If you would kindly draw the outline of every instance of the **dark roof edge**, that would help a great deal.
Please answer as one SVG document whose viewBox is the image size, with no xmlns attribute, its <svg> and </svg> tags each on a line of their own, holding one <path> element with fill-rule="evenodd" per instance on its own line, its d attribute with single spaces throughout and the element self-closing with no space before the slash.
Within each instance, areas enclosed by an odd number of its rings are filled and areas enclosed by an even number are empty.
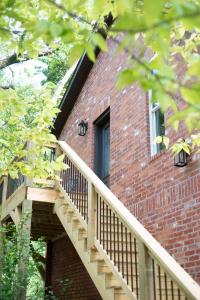
<svg viewBox="0 0 200 300">
<path fill-rule="evenodd" d="M 54 122 L 54 126 L 52 129 L 52 133 L 58 138 L 61 133 L 63 129 L 67 119 L 71 112 L 78 97 L 87 78 L 94 64 L 89 58 L 86 53 L 85 51 L 84 53 L 81 57 L 75 69 L 71 78 L 67 89 L 65 93 L 59 106 L 60 110 Z M 111 26 L 114 20 L 111 14 L 109 14 L 105 19 L 105 24 L 109 27 Z M 97 57 L 100 51 L 101 50 L 97 47 L 95 51 L 95 55 L 97 59 Z M 104 30 L 99 30 L 99 31 L 106 39 L 106 34 Z"/>
<path fill-rule="evenodd" d="M 80 59 L 76 67 L 69 83 L 69 85 L 65 93 L 59 106 L 60 110 L 54 123 L 54 128 L 52 129 L 52 133 L 58 138 L 63 128 L 70 113 L 73 108 L 77 98 L 78 97 L 85 82 L 94 64 L 88 57 L 86 53 L 84 53 Z M 99 52 L 99 49 L 97 54 L 96 52 L 96 56 Z"/>
</svg>

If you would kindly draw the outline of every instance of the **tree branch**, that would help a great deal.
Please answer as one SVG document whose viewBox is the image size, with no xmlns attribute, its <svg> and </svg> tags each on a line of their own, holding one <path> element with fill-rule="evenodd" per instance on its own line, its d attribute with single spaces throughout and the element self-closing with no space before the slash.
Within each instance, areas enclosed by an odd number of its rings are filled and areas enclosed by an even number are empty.
<svg viewBox="0 0 200 300">
<path fill-rule="evenodd" d="M 52 4 L 58 8 L 63 11 L 70 17 L 80 22 L 88 25 L 92 27 L 93 29 L 93 24 L 83 17 L 76 14 L 76 13 L 68 11 L 65 7 L 61 4 L 56 3 L 54 0 L 48 0 L 48 2 Z"/>
<path fill-rule="evenodd" d="M 170 77 L 155 73 L 154 76 L 163 92 L 173 98 L 176 96 L 170 91 L 165 88 L 165 84 L 164 86 L 162 79 L 167 80 L 172 83 L 177 84 L 181 87 L 185 87 L 186 86 L 182 84 L 177 82 L 177 81 Z M 153 70 L 138 57 L 129 51 L 129 49 L 125 48 L 123 50 L 132 57 L 130 58 L 132 59 L 145 70 L 148 74 L 152 76 L 152 72 Z M 115 38 L 111 38 L 114 43 L 118 45 L 121 43 Z M 178 110 L 178 107 L 177 108 Z"/>
<path fill-rule="evenodd" d="M 8 33 L 17 34 L 17 35 L 20 34 L 24 34 L 24 32 L 23 31 L 15 30 L 11 30 L 7 28 L 3 27 L 0 26 L 0 30 Z"/>
<path fill-rule="evenodd" d="M 11 89 L 15 89 L 13 85 L 11 84 L 0 84 L 0 89 L 5 89 L 3 90 Z"/>
<path fill-rule="evenodd" d="M 17 54 L 15 53 L 14 53 L 9 56 L 0 60 L 0 70 L 6 67 L 18 62 Z"/>
<path fill-rule="evenodd" d="M 130 52 L 128 48 L 124 48 L 123 50 L 132 57 L 130 58 L 132 59 L 146 71 L 150 75 L 152 75 L 152 71 L 154 71 L 138 57 L 132 53 Z M 161 75 L 162 74 L 154 74 L 154 77 L 158 80 L 159 84 L 163 90 L 164 92 L 168 93 L 165 88 L 162 82 L 162 78 L 163 79 L 167 80 L 173 83 L 177 83 L 176 82 L 173 78 Z M 120 42 L 115 38 L 111 38 L 113 42 L 117 45 L 120 45 Z"/>
<path fill-rule="evenodd" d="M 196 11 L 191 13 L 179 15 L 177 15 L 171 18 L 165 19 L 167 20 L 162 20 L 153 24 L 150 26 L 146 27 L 142 27 L 138 29 L 134 29 L 128 28 L 129 29 L 124 28 L 124 29 L 111 28 L 109 31 L 113 32 L 126 33 L 134 34 L 141 33 L 146 33 L 144 32 L 150 31 L 162 26 L 163 25 L 170 24 L 174 22 L 179 21 L 182 19 L 195 18 L 200 16 L 200 11 L 198 10 Z"/>
<path fill-rule="evenodd" d="M 27 56 L 23 56 L 19 55 L 19 57 L 14 51 L 14 53 L 7 57 L 2 59 L 0 59 L 0 70 L 4 69 L 5 68 L 14 64 L 15 64 L 27 61 L 31 59 L 31 58 Z M 47 56 L 52 54 L 57 50 L 53 50 L 51 49 L 44 52 L 39 53 L 38 57 L 39 57 Z"/>
</svg>

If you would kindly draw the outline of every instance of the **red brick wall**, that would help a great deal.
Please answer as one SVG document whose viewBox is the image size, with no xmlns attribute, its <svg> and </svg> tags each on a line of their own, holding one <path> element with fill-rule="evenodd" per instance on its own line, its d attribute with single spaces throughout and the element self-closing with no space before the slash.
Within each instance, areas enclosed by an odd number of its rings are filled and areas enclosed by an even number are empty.
<svg viewBox="0 0 200 300">
<path fill-rule="evenodd" d="M 64 237 L 52 243 L 51 248 L 52 246 L 51 257 L 48 261 L 48 285 L 51 285 L 55 296 L 62 300 L 70 299 L 83 300 L 100 300 L 102 299 L 92 281 L 78 255 L 73 245 L 68 237 Z M 63 285 L 59 286 L 58 282 L 67 279 L 72 283 L 70 287 L 67 294 L 63 295 L 63 291 L 61 291 Z"/>
<path fill-rule="evenodd" d="M 88 78 L 71 113 L 61 134 L 60 139 L 66 141 L 92 168 L 94 153 L 94 120 L 110 106 L 111 145 L 110 162 L 110 188 L 128 208 L 193 277 L 200 282 L 200 167 L 199 160 L 194 157 L 192 162 L 187 167 L 179 168 L 173 166 L 173 158 L 170 151 L 164 151 L 152 158 L 150 154 L 149 122 L 148 101 L 145 93 L 136 84 L 119 92 L 115 86 L 116 76 L 123 67 L 125 59 L 122 54 L 120 57 L 115 55 L 115 50 L 111 45 L 109 53 L 101 53 Z M 83 137 L 77 135 L 78 124 L 81 119 L 87 119 L 89 126 L 87 135 Z M 185 133 L 183 126 L 177 134 L 168 129 L 168 135 L 174 140 L 179 135 L 183 137 Z M 177 72 L 180 76 L 183 72 L 184 65 L 178 61 Z"/>
</svg>

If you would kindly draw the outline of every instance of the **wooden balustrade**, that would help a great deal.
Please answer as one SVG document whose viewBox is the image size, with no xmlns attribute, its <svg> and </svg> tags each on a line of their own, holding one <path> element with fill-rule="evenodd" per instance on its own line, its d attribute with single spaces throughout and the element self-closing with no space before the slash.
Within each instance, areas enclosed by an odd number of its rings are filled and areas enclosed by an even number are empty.
<svg viewBox="0 0 200 300">
<path fill-rule="evenodd" d="M 63 188 L 69 196 L 72 201 L 86 222 L 88 221 L 88 182 L 87 180 L 76 167 L 66 154 L 64 159 L 64 163 L 66 163 L 69 167 L 68 169 L 61 171 L 60 175 L 61 181 L 60 183 Z"/>
<path fill-rule="evenodd" d="M 127 286 L 127 290 L 131 290 L 137 299 L 143 300 L 148 299 L 188 300 L 193 299 L 200 300 L 200 287 L 153 237 L 133 215 L 128 210 L 81 159 L 65 142 L 59 142 L 60 149 L 65 155 L 65 162 L 69 165 L 69 169 L 61 172 L 61 184 L 74 205 L 82 217 L 87 223 L 87 238 L 88 248 L 96 247 L 102 254 L 115 274 L 125 282 Z"/>
<path fill-rule="evenodd" d="M 6 206 L 6 200 L 10 198 L 15 192 L 16 190 L 24 184 L 26 186 L 31 186 L 34 184 L 34 180 L 31 179 L 19 173 L 17 178 L 14 179 L 10 176 L 3 176 L 0 180 L 0 205 Z M 43 156 L 44 160 L 48 160 L 51 161 L 55 160 L 56 156 L 56 144 L 51 144 L 53 145 L 47 145 L 44 147 L 44 151 Z M 31 142 L 27 142 L 27 146 L 26 144 L 27 149 L 31 149 L 32 145 L 32 143 Z M 29 157 L 25 158 L 29 160 Z"/>
</svg>

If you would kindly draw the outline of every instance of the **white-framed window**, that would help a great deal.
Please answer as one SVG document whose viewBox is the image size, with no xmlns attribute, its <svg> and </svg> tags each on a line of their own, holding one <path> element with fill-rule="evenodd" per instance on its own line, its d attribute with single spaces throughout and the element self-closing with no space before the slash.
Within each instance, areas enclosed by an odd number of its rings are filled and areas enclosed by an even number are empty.
<svg viewBox="0 0 200 300">
<path fill-rule="evenodd" d="M 152 92 L 151 89 L 148 93 L 149 103 L 149 110 L 150 130 L 150 140 L 151 152 L 151 156 L 152 156 L 158 153 L 163 149 L 165 148 L 164 144 L 163 143 L 157 144 L 155 141 L 156 137 L 159 136 L 164 136 L 165 134 L 164 119 L 164 115 L 161 110 L 159 105 L 160 104 L 155 101 L 152 101 Z"/>
</svg>

